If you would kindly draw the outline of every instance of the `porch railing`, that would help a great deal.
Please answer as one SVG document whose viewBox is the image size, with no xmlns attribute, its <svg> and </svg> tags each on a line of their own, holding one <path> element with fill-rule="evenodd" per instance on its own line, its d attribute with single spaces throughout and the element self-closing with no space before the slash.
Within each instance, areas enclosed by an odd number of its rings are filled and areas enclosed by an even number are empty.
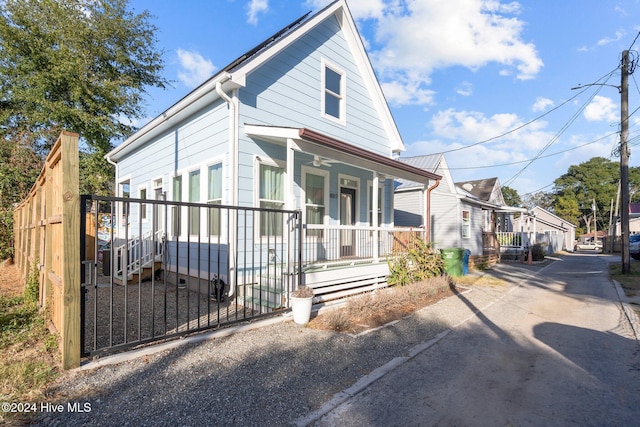
<svg viewBox="0 0 640 427">
<path fill-rule="evenodd" d="M 162 229 L 154 232 L 143 233 L 142 237 L 138 236 L 133 238 L 126 243 L 113 249 L 116 263 L 115 276 L 123 276 L 124 270 L 130 274 L 138 271 L 140 267 L 152 262 L 152 260 L 161 260 L 163 255 L 165 234 Z"/>
<path fill-rule="evenodd" d="M 501 248 L 523 248 L 528 244 L 530 240 L 527 234 L 522 232 L 496 232 L 496 237 L 499 244 Z"/>
<path fill-rule="evenodd" d="M 308 267 L 315 264 L 326 265 L 340 263 L 352 264 L 378 260 L 399 252 L 405 252 L 411 247 L 413 235 L 422 239 L 426 237 L 425 229 L 354 226 L 343 226 L 335 225 L 331 226 L 306 224 L 303 231 L 302 249 L 303 253 L 303 266 Z"/>
</svg>

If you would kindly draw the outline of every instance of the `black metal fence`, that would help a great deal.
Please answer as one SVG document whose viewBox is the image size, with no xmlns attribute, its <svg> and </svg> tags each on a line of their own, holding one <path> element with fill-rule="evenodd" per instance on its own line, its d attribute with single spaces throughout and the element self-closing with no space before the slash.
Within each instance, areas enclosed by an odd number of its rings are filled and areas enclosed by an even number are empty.
<svg viewBox="0 0 640 427">
<path fill-rule="evenodd" d="M 81 332 L 82 356 L 98 356 L 153 342 L 277 313 L 287 309 L 288 294 L 299 286 L 302 266 L 302 219 L 299 211 L 235 207 L 220 205 L 111 197 L 83 196 L 81 207 L 81 235 L 82 283 Z"/>
</svg>

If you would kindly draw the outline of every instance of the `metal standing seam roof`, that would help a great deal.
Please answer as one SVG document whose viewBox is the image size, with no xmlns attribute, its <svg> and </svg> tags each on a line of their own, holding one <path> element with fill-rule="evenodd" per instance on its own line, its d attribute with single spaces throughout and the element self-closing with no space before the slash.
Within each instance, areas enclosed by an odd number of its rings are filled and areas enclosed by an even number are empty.
<svg viewBox="0 0 640 427">
<path fill-rule="evenodd" d="M 397 159 L 398 161 L 409 165 L 432 173 L 437 175 L 437 170 L 442 159 L 443 155 L 441 153 L 428 155 L 402 158 L 402 157 Z M 401 189 L 407 189 L 421 187 L 417 182 L 401 179 L 395 179 L 399 184 L 396 188 L 396 190 Z"/>
</svg>

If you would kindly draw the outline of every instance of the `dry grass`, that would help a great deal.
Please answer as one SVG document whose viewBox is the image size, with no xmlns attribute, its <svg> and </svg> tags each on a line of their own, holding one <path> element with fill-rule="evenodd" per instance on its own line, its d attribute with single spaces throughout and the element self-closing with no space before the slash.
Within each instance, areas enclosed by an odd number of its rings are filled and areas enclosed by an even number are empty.
<svg viewBox="0 0 640 427">
<path fill-rule="evenodd" d="M 610 264 L 609 269 L 611 279 L 620 283 L 624 290 L 627 296 L 631 297 L 640 295 L 640 263 L 632 261 L 630 264 L 630 272 L 627 274 L 622 274 L 621 263 L 614 263 Z"/>
<path fill-rule="evenodd" d="M 457 292 L 454 280 L 449 277 L 440 276 L 435 278 L 402 286 L 389 287 L 349 298 L 345 306 L 339 309 L 332 310 L 317 316 L 310 321 L 309 327 L 316 329 L 328 330 L 351 333 L 357 333 L 386 324 L 394 320 L 398 320 L 419 309 L 432 304 L 442 299 L 453 295 Z"/>
<path fill-rule="evenodd" d="M 11 263 L 5 261 L 0 266 L 0 401 L 11 403 L 41 402 L 44 398 L 43 390 L 46 385 L 55 378 L 60 370 L 60 361 L 56 337 L 50 334 L 45 324 L 44 314 L 40 312 L 35 304 L 25 301 L 24 295 L 25 287 L 15 266 Z M 21 414 L 0 412 L 0 423 L 22 423 Z"/>
</svg>

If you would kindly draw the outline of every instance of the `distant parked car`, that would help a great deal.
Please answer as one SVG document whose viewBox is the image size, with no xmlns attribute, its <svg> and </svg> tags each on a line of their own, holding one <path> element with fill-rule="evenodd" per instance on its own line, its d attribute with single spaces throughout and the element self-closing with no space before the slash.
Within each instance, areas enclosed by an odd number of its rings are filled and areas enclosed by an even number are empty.
<svg viewBox="0 0 640 427">
<path fill-rule="evenodd" d="M 629 248 L 630 256 L 636 260 L 640 260 L 640 234 L 633 234 L 629 236 Z"/>
<path fill-rule="evenodd" d="M 601 250 L 602 248 L 602 242 L 598 240 L 599 241 L 595 241 L 591 239 L 590 240 L 576 244 L 575 248 L 573 249 L 578 250 Z"/>
</svg>

